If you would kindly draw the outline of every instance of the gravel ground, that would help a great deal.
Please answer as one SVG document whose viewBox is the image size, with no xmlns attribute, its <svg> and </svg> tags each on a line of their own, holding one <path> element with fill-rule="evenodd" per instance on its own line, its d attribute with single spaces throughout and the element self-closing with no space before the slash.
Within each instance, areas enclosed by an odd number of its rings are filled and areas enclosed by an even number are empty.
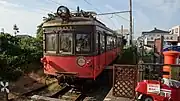
<svg viewBox="0 0 180 101">
<path fill-rule="evenodd" d="M 20 78 L 19 79 L 18 81 L 14 82 L 10 82 L 9 85 L 10 94 L 8 94 L 8 98 L 10 99 L 15 97 L 25 92 L 30 91 L 37 88 L 42 87 L 44 84 L 45 86 L 45 76 L 42 76 L 43 72 L 41 69 L 40 71 L 37 72 L 39 73 L 31 73 L 27 75 L 25 75 Z M 4 93 L 0 92 L 0 101 L 5 101 L 3 100 L 4 98 Z M 47 82 L 47 84 L 55 80 L 56 79 L 49 79 L 51 80 L 47 80 L 46 84 Z"/>
</svg>

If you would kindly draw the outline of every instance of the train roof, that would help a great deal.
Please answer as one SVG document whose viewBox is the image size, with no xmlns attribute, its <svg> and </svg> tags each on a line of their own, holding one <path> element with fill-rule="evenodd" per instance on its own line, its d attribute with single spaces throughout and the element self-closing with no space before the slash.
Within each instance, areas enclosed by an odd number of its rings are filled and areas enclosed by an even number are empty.
<svg viewBox="0 0 180 101">
<path fill-rule="evenodd" d="M 107 30 L 112 31 L 110 32 L 116 33 L 116 32 L 109 28 L 104 24 L 100 21 L 95 18 L 83 17 L 73 17 L 69 18 L 69 21 L 65 23 L 63 23 L 63 20 L 59 17 L 57 17 L 54 19 L 43 23 L 43 26 L 44 28 L 49 27 L 55 27 L 67 25 L 90 25 L 99 26 L 106 29 Z"/>
</svg>

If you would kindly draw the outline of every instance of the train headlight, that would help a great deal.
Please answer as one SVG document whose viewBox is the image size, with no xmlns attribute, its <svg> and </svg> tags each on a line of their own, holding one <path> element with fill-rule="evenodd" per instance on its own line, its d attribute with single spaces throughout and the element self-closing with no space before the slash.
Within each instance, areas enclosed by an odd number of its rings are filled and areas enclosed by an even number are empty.
<svg viewBox="0 0 180 101">
<path fill-rule="evenodd" d="M 82 67 L 83 66 L 86 64 L 86 61 L 84 57 L 79 57 L 77 60 L 77 64 Z"/>
<path fill-rule="evenodd" d="M 70 12 L 68 8 L 64 6 L 59 6 L 61 7 L 58 7 L 57 11 L 57 15 L 58 15 L 64 20 L 69 18 L 70 16 Z"/>
</svg>

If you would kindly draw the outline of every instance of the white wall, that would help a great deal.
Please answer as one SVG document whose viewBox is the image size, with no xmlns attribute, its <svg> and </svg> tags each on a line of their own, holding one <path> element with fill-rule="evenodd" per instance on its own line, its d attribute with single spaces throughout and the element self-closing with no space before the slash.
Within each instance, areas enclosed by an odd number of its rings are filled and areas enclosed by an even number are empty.
<svg viewBox="0 0 180 101">
<path fill-rule="evenodd" d="M 175 34 L 179 36 L 180 36 L 180 26 L 178 25 L 179 26 L 175 26 L 170 29 L 170 34 Z"/>
</svg>

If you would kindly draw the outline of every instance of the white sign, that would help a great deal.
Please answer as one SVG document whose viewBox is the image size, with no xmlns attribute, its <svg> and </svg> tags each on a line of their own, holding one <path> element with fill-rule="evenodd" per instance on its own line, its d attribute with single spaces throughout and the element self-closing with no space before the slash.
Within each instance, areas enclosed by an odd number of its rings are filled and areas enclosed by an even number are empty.
<svg viewBox="0 0 180 101">
<path fill-rule="evenodd" d="M 1 92 L 5 92 L 9 93 L 9 89 L 7 87 L 9 86 L 8 82 L 5 82 L 5 85 L 2 81 L 0 82 L 1 86 L 4 86 L 1 88 Z"/>
<path fill-rule="evenodd" d="M 161 94 L 162 92 L 163 96 L 167 97 L 171 97 L 171 90 L 165 89 L 161 89 Z"/>
<path fill-rule="evenodd" d="M 147 84 L 147 93 L 160 93 L 160 84 Z"/>
</svg>

